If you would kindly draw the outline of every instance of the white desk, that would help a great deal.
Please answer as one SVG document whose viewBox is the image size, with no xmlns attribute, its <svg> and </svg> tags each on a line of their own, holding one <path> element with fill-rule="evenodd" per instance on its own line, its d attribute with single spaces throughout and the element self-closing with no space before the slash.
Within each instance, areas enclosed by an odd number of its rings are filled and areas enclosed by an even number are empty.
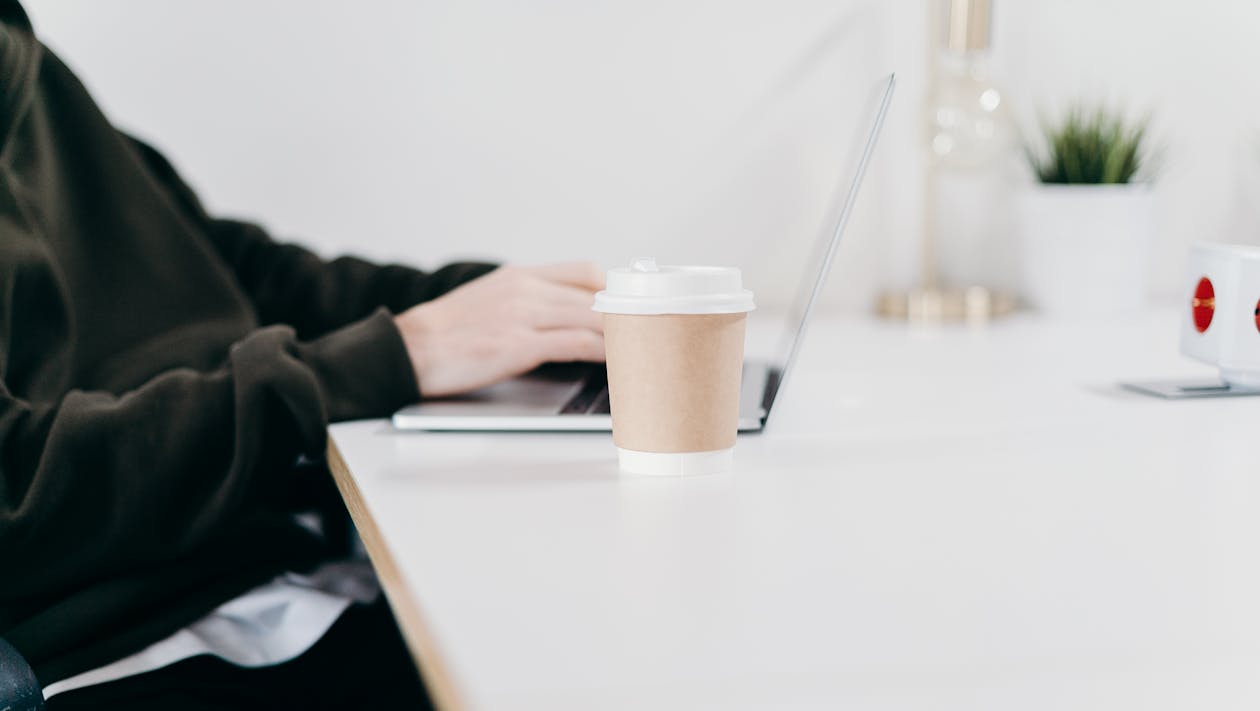
<svg viewBox="0 0 1260 711">
<path fill-rule="evenodd" d="M 378 420 L 334 426 L 330 446 L 343 488 L 423 669 L 444 707 L 476 710 L 719 709 L 1039 710 L 1044 709 L 1260 709 L 1260 398 L 1168 402 L 1119 391 L 1116 379 L 1213 374 L 1176 354 L 1176 313 L 1164 312 L 1123 324 L 1052 325 L 1025 316 L 978 331 L 957 328 L 915 333 L 895 324 L 854 319 L 817 322 L 767 434 L 741 437 L 731 474 L 692 478 L 619 477 L 610 438 L 604 435 L 399 434 Z"/>
</svg>

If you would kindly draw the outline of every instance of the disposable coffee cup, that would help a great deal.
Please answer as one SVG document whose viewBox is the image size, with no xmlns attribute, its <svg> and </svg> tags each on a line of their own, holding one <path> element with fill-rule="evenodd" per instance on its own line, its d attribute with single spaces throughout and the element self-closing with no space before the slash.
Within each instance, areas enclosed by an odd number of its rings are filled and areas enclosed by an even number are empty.
<svg viewBox="0 0 1260 711">
<path fill-rule="evenodd" d="M 658 266 L 653 259 L 638 259 L 629 267 L 609 270 L 605 290 L 596 294 L 594 309 L 603 313 L 613 437 L 622 471 L 636 474 L 677 475 L 714 473 L 730 469 L 737 432 L 747 312 L 755 309 L 752 293 L 743 288 L 741 273 L 737 268 L 701 266 Z"/>
</svg>

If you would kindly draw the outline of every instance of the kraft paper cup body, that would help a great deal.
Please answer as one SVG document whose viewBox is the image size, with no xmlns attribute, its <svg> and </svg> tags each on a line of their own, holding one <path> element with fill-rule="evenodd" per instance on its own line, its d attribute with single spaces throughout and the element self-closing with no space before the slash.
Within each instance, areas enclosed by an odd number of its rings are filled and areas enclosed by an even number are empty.
<svg viewBox="0 0 1260 711">
<path fill-rule="evenodd" d="M 738 269 L 710 267 L 652 267 L 657 271 L 611 270 L 607 290 L 597 295 L 595 309 L 603 312 L 613 436 L 623 471 L 644 474 L 703 474 L 729 470 L 737 433 L 747 312 L 753 308 L 751 293 L 743 289 Z"/>
</svg>

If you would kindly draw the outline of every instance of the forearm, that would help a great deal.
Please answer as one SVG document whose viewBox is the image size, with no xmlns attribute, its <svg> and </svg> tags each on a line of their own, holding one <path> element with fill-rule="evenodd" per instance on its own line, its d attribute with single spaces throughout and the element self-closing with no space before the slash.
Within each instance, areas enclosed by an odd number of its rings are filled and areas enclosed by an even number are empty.
<svg viewBox="0 0 1260 711">
<path fill-rule="evenodd" d="M 326 261 L 300 246 L 275 242 L 260 226 L 245 222 L 211 217 L 171 164 L 156 149 L 132 137 L 129 141 L 150 173 L 188 220 L 201 227 L 251 302 L 263 324 L 291 324 L 301 338 L 313 338 L 364 317 L 381 306 L 396 314 L 418 303 L 428 301 L 494 269 L 496 265 L 480 263 L 456 263 L 429 273 L 401 265 L 380 266 L 352 256 Z"/>
<path fill-rule="evenodd" d="M 74 390 L 55 403 L 29 403 L 0 388 L 0 439 L 3 443 L 3 485 L 0 489 L 0 570 L 9 571 L 0 599 L 14 599 L 69 587 L 108 572 L 174 558 L 207 540 L 253 509 L 279 506 L 289 482 L 282 477 L 299 453 L 320 454 L 329 420 L 385 415 L 417 396 L 403 348 L 389 316 L 381 313 L 313 342 L 299 342 L 290 328 L 262 328 L 233 345 L 227 364 L 211 373 L 182 369 L 170 371 L 121 396 Z"/>
<path fill-rule="evenodd" d="M 475 263 L 452 264 L 430 273 L 399 265 L 378 265 L 353 257 L 343 257 L 327 262 L 299 246 L 274 242 L 258 226 L 229 220 L 213 220 L 209 234 L 219 251 L 254 304 L 262 324 L 285 323 L 293 326 L 301 337 L 313 337 L 363 317 L 381 306 L 397 314 L 419 303 L 430 300 L 494 269 L 494 265 Z"/>
</svg>

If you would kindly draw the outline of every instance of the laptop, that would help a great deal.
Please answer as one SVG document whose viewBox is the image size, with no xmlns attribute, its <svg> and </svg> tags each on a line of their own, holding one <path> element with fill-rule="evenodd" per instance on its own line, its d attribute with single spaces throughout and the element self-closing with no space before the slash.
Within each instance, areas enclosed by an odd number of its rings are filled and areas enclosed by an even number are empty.
<svg viewBox="0 0 1260 711">
<path fill-rule="evenodd" d="M 399 409 L 392 417 L 393 426 L 401 430 L 455 431 L 611 431 L 606 371 L 602 364 L 550 364 L 529 373 L 460 397 L 431 400 Z M 850 160 L 857 159 L 842 175 L 821 234 L 801 272 L 800 288 L 787 318 L 778 354 L 769 360 L 744 362 L 739 423 L 741 433 L 764 430 L 797 356 L 812 312 L 820 295 L 878 139 L 895 87 L 894 74 L 878 81 L 866 110 L 869 119 L 858 127 L 865 139 Z"/>
</svg>

